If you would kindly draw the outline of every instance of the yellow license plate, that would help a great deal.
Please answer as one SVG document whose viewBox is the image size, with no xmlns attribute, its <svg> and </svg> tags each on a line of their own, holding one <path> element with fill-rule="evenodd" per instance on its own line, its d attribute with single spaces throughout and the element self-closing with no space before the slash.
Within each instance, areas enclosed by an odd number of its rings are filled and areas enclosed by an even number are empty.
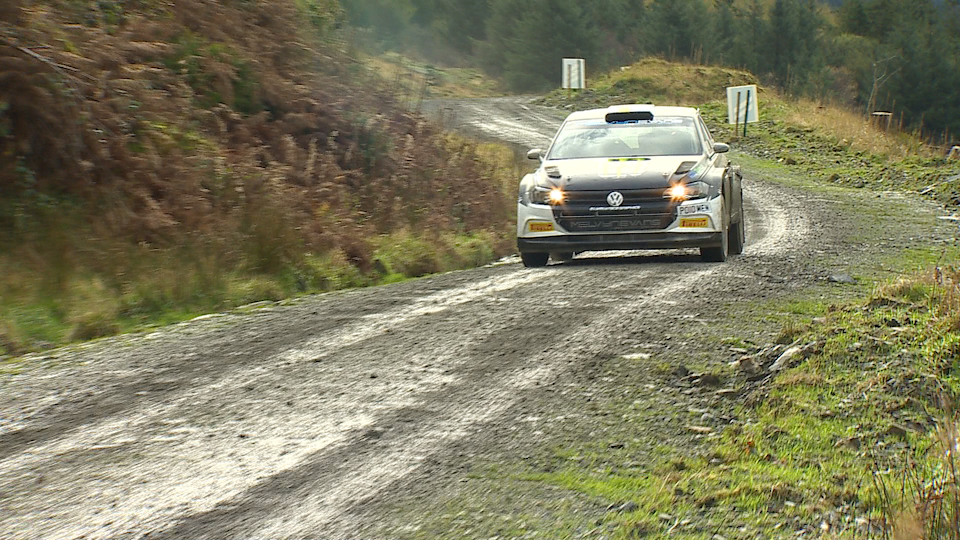
<svg viewBox="0 0 960 540">
<path fill-rule="evenodd" d="M 547 222 L 532 222 L 528 225 L 530 232 L 554 232 L 554 227 L 553 223 Z"/>
<path fill-rule="evenodd" d="M 700 228 L 707 227 L 709 222 L 707 217 L 701 218 L 687 218 L 681 219 L 680 226 L 682 228 Z"/>
</svg>

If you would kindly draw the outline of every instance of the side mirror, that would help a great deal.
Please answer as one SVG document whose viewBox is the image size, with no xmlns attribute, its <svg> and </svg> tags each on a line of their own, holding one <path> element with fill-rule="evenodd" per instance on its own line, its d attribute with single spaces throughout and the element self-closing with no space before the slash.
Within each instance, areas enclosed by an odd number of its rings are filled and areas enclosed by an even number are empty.
<svg viewBox="0 0 960 540">
<path fill-rule="evenodd" d="M 527 159 L 533 160 L 537 160 L 541 159 L 542 155 L 542 150 L 540 149 L 532 149 L 527 152 Z"/>
<path fill-rule="evenodd" d="M 729 144 L 723 143 L 715 143 L 713 147 L 714 152 L 717 153 L 725 153 L 729 152 L 730 148 Z"/>
</svg>

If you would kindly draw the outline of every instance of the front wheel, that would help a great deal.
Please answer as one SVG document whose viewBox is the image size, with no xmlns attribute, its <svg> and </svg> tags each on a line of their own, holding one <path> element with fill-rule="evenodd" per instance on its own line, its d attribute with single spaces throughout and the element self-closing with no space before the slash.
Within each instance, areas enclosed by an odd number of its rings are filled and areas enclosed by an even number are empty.
<svg viewBox="0 0 960 540">
<path fill-rule="evenodd" d="M 539 253 L 521 252 L 520 256 L 524 266 L 527 267 L 541 267 L 546 266 L 549 257 L 549 253 Z"/>
<path fill-rule="evenodd" d="M 706 262 L 725 262 L 728 256 L 730 240 L 729 238 L 728 227 L 723 227 L 721 237 L 721 245 L 717 247 L 701 247 L 700 249 L 701 259 Z"/>
<path fill-rule="evenodd" d="M 742 216 L 741 219 L 737 224 L 730 226 L 729 237 L 729 253 L 735 255 L 742 254 L 745 243 L 745 225 Z"/>
</svg>

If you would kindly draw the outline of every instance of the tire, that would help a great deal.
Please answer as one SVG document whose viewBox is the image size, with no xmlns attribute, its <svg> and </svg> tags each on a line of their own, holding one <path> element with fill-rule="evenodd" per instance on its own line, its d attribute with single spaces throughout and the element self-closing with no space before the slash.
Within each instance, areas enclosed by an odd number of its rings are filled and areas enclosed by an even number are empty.
<svg viewBox="0 0 960 540">
<path fill-rule="evenodd" d="M 742 254 L 745 242 L 745 226 L 744 221 L 741 216 L 741 220 L 736 224 L 730 226 L 728 235 L 729 237 L 729 254 L 736 255 Z"/>
<path fill-rule="evenodd" d="M 521 252 L 521 257 L 524 267 L 543 267 L 547 265 L 549 254 L 547 253 L 539 253 Z"/>
<path fill-rule="evenodd" d="M 551 259 L 556 262 L 564 262 L 572 260 L 575 254 L 571 252 L 555 252 L 550 254 Z"/>
<path fill-rule="evenodd" d="M 701 247 L 700 249 L 701 259 L 705 262 L 712 262 L 721 263 L 726 261 L 729 253 L 730 238 L 729 237 L 728 227 L 723 227 L 722 232 L 721 245 L 718 247 Z"/>
</svg>

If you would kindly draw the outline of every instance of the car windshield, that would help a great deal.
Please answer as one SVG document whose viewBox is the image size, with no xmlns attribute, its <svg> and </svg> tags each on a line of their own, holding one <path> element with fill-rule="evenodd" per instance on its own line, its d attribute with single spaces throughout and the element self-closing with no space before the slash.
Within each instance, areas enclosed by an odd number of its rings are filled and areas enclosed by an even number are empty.
<svg viewBox="0 0 960 540">
<path fill-rule="evenodd" d="M 691 117 L 659 117 L 651 121 L 617 124 L 610 124 L 601 119 L 576 121 L 567 122 L 558 135 L 546 158 L 552 160 L 586 158 L 685 155 L 701 154 L 701 147 L 695 125 L 695 119 Z"/>
</svg>

